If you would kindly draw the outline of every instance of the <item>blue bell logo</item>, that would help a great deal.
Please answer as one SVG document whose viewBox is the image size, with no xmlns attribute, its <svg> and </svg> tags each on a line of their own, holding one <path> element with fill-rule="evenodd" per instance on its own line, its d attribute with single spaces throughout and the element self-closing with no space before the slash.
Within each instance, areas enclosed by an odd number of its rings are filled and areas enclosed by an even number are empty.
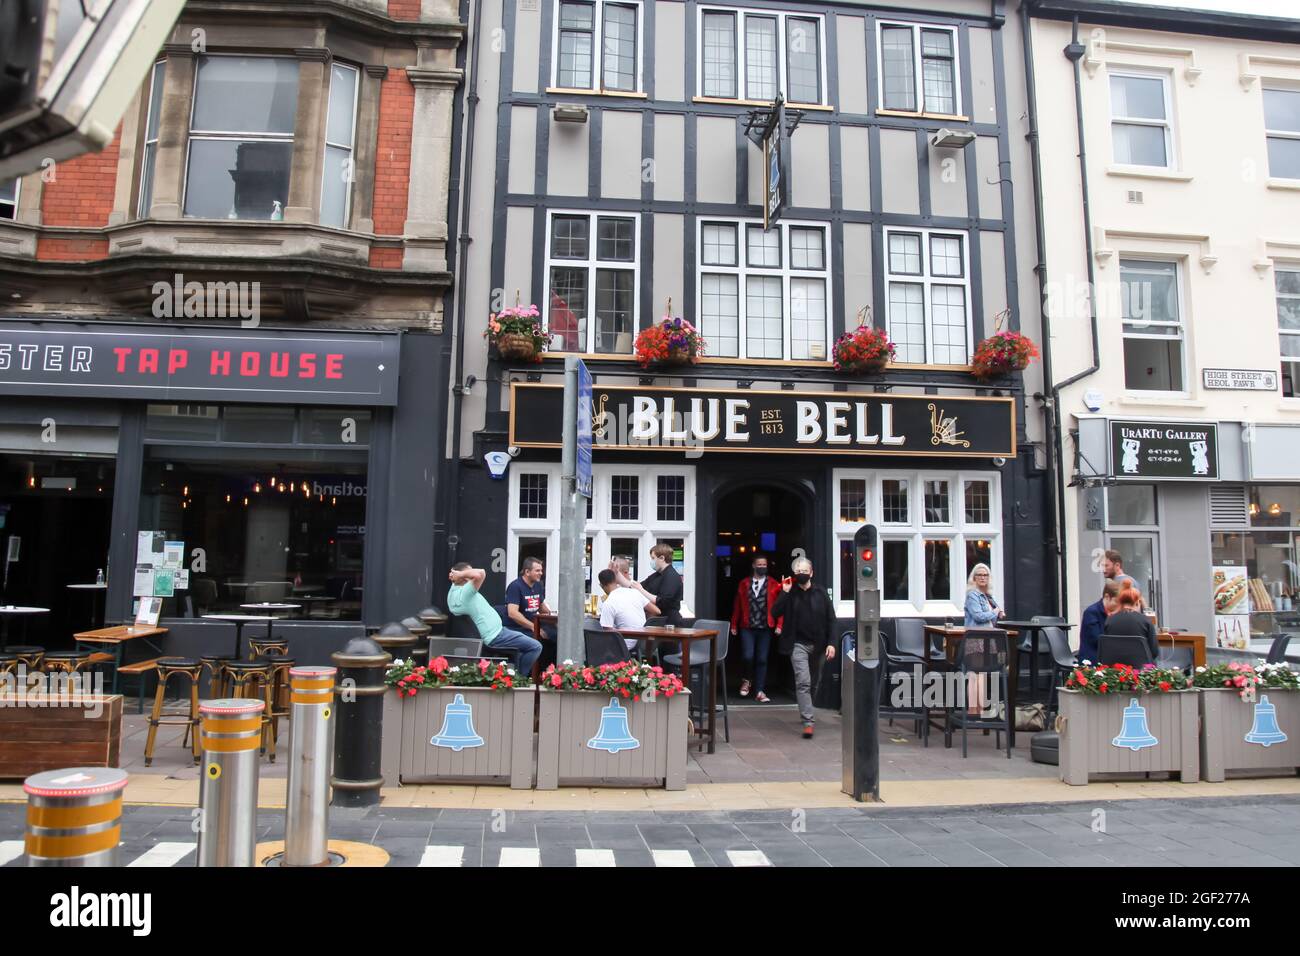
<svg viewBox="0 0 1300 956">
<path fill-rule="evenodd" d="M 1276 707 L 1269 702 L 1268 695 L 1263 695 L 1255 706 L 1253 726 L 1244 738 L 1245 742 L 1260 745 L 1267 747 L 1277 743 L 1285 742 L 1288 738 L 1286 734 L 1281 731 L 1277 723 Z"/>
<path fill-rule="evenodd" d="M 457 693 L 452 703 L 448 704 L 445 711 L 443 728 L 431 740 L 432 746 L 448 748 L 459 753 L 463 749 L 483 746 L 484 741 L 474 730 L 472 718 L 472 708 L 466 703 L 462 694 Z"/>
<path fill-rule="evenodd" d="M 609 705 L 602 708 L 600 724 L 597 735 L 588 741 L 586 746 L 590 749 L 608 751 L 611 755 L 622 751 L 640 748 L 640 742 L 630 734 L 627 709 L 621 705 L 617 698 L 611 697 Z"/>
<path fill-rule="evenodd" d="M 1127 748 L 1135 752 L 1141 749 L 1156 746 L 1159 742 L 1149 731 L 1145 709 L 1138 703 L 1136 698 L 1132 698 L 1123 713 L 1123 726 L 1120 734 L 1112 740 L 1112 745 L 1121 748 Z"/>
</svg>

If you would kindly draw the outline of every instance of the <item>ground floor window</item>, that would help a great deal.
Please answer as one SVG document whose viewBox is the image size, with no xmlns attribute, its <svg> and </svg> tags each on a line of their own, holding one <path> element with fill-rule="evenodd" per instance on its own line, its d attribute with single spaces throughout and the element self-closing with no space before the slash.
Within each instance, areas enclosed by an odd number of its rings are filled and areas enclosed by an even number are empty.
<svg viewBox="0 0 1300 956">
<path fill-rule="evenodd" d="M 1215 617 L 1215 644 L 1243 649 L 1253 643 L 1262 647 L 1280 632 L 1291 632 L 1300 627 L 1300 486 L 1249 485 L 1249 527 L 1236 530 L 1215 530 L 1211 535 L 1213 605 Z"/>
<path fill-rule="evenodd" d="M 969 571 L 979 562 L 991 566 L 993 594 L 1002 601 L 1001 513 L 998 475 L 994 472 L 911 472 L 888 470 L 836 469 L 833 474 L 833 522 L 836 540 L 835 595 L 840 616 L 853 616 L 854 556 L 853 536 L 862 523 L 876 524 L 880 536 L 879 563 L 882 612 L 888 616 L 961 617 Z"/>
</svg>

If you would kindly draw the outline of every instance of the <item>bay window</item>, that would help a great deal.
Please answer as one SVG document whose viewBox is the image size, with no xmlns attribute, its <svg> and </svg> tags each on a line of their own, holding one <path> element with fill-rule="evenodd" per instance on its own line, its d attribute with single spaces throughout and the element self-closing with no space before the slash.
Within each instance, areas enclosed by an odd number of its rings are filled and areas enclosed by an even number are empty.
<svg viewBox="0 0 1300 956">
<path fill-rule="evenodd" d="M 147 218 L 152 201 L 153 180 L 158 146 L 159 127 L 166 62 L 161 60 L 154 64 L 151 74 L 149 101 L 146 119 L 144 143 L 142 154 L 138 208 L 138 218 Z"/>
<path fill-rule="evenodd" d="M 637 325 L 637 304 L 639 245 L 639 221 L 637 215 L 606 215 L 581 212 L 551 212 L 548 233 L 548 286 L 544 316 L 553 351 L 631 354 Z"/>
<path fill-rule="evenodd" d="M 16 178 L 6 181 L 0 181 L 0 219 L 12 220 L 16 219 L 20 181 Z"/>
<path fill-rule="evenodd" d="M 788 103 L 824 104 L 826 100 L 823 78 L 824 40 L 821 16 L 805 16 L 769 11 L 706 7 L 700 11 L 699 96 L 769 103 L 783 90 Z"/>
<path fill-rule="evenodd" d="M 899 362 L 934 364 L 966 364 L 970 356 L 971 328 L 969 276 L 966 234 L 921 230 L 894 230 L 886 229 L 887 326 Z"/>
</svg>

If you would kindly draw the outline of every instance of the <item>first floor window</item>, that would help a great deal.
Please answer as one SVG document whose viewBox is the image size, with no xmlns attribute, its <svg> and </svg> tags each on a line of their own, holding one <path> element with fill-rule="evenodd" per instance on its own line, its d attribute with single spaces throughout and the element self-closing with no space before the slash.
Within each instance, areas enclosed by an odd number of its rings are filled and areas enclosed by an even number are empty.
<svg viewBox="0 0 1300 956">
<path fill-rule="evenodd" d="M 1284 267 L 1276 264 L 1274 270 L 1280 341 L 1280 353 L 1282 357 L 1282 373 L 1283 395 L 1290 397 L 1300 396 L 1300 266 Z"/>
<path fill-rule="evenodd" d="M 1125 259 L 1120 262 L 1120 286 L 1126 387 L 1132 390 L 1181 392 L 1184 388 L 1183 333 L 1181 317 L 1178 266 L 1174 262 Z"/>
<path fill-rule="evenodd" d="M 551 215 L 546 322 L 553 350 L 627 355 L 632 352 L 637 320 L 637 297 L 638 219 L 631 217 L 582 213 L 555 213 Z"/>
<path fill-rule="evenodd" d="M 345 228 L 348 224 L 352 183 L 354 179 L 353 160 L 354 132 L 359 72 L 355 67 L 335 62 L 331 68 L 331 78 L 324 158 L 320 219 L 322 225 Z"/>
<path fill-rule="evenodd" d="M 556 69 L 556 83 L 561 88 L 602 91 L 635 92 L 639 86 L 637 4 L 608 2 L 604 0 L 564 0 L 559 5 L 559 20 L 557 26 L 558 55 Z"/>
<path fill-rule="evenodd" d="M 949 28 L 917 26 L 887 23 L 880 26 L 881 107 L 890 110 L 948 115 L 956 115 L 959 106 L 956 66 L 956 47 L 955 32 Z"/>
<path fill-rule="evenodd" d="M 139 197 L 137 212 L 139 218 L 147 218 L 152 201 L 153 178 L 158 144 L 160 112 L 164 83 L 166 60 L 160 60 L 154 64 L 151 75 L 150 93 L 141 166 Z"/>
<path fill-rule="evenodd" d="M 15 178 L 7 181 L 0 181 L 0 219 L 15 220 L 16 216 L 19 188 L 19 180 Z"/>
<path fill-rule="evenodd" d="M 707 8 L 701 14 L 700 58 L 701 62 L 700 91 L 703 96 L 771 102 L 780 91 L 790 103 L 822 104 L 825 98 L 821 77 L 823 58 L 821 17 L 796 16 L 772 11 Z"/>
<path fill-rule="evenodd" d="M 1300 179 L 1300 89 L 1266 89 L 1263 93 L 1269 169 L 1270 176 L 1277 178 Z"/>
<path fill-rule="evenodd" d="M 1167 76 L 1157 75 L 1111 73 L 1110 77 L 1113 153 L 1116 164 L 1162 167 L 1172 167 L 1172 141 L 1167 96 Z"/>
<path fill-rule="evenodd" d="M 887 320 L 890 338 L 896 344 L 898 361 L 924 364 L 964 364 L 969 360 L 971 333 L 969 275 L 965 234 L 920 230 L 886 230 Z"/>
</svg>

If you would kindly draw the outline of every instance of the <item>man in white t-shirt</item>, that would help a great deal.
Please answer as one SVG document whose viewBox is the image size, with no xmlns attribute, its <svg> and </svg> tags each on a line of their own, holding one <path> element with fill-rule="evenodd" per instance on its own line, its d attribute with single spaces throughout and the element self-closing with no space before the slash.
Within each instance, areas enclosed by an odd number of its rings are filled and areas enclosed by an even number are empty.
<svg viewBox="0 0 1300 956">
<path fill-rule="evenodd" d="M 658 616 L 660 612 L 656 605 L 640 590 L 630 587 L 619 586 L 615 572 L 607 569 L 599 571 L 598 581 L 605 595 L 600 608 L 600 623 L 602 627 L 618 630 L 644 627 L 647 619 L 647 612 L 652 616 Z M 628 650 L 635 649 L 638 643 L 637 639 L 626 639 Z"/>
</svg>

